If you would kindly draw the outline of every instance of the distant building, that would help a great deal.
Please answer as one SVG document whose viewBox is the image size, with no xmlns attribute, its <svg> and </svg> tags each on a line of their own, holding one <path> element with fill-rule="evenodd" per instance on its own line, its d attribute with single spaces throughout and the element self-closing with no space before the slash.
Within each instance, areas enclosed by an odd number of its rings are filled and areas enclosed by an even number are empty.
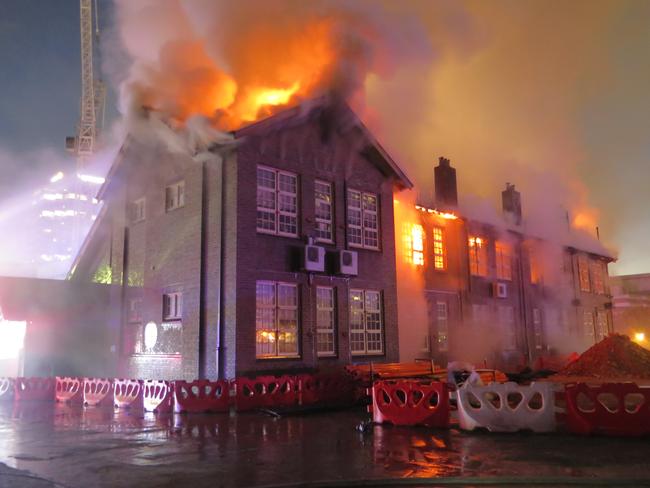
<svg viewBox="0 0 650 488">
<path fill-rule="evenodd" d="M 614 306 L 613 310 L 615 331 L 628 335 L 640 343 L 648 344 L 650 340 L 650 274 L 637 274 L 610 277 L 610 280 Z"/>
<path fill-rule="evenodd" d="M 228 377 L 255 372 L 323 368 L 359 361 L 398 361 L 398 346 L 395 238 L 393 212 L 393 192 L 412 187 L 411 182 L 347 106 L 318 104 L 296 107 L 234 132 L 235 144 L 194 155 L 173 153 L 161 145 L 149 145 L 130 140 L 125 144 L 99 195 L 105 207 L 74 265 L 71 279 L 121 284 L 122 376 L 163 378 Z"/>
</svg>

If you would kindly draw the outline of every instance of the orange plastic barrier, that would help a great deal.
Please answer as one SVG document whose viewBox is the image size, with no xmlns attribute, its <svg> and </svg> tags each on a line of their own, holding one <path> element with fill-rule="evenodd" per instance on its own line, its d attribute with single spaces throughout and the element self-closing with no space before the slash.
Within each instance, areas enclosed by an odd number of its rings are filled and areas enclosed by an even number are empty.
<svg viewBox="0 0 650 488">
<path fill-rule="evenodd" d="M 372 389 L 372 405 L 373 421 L 377 423 L 389 423 L 401 426 L 408 426 L 421 425 L 430 427 L 449 428 L 449 397 L 446 383 L 441 382 L 410 380 L 384 380 L 374 382 Z"/>
<path fill-rule="evenodd" d="M 66 403 L 81 403 L 83 398 L 82 382 L 79 378 L 63 377 L 56 376 L 55 393 L 55 398 L 57 402 Z"/>
<path fill-rule="evenodd" d="M 12 400 L 14 395 L 14 378 L 2 377 L 0 379 L 0 401 Z"/>
<path fill-rule="evenodd" d="M 228 412 L 230 407 L 229 389 L 230 385 L 228 381 L 222 380 L 217 381 L 201 380 L 197 380 L 190 382 L 179 380 L 174 382 L 173 386 L 174 394 L 174 412 L 179 413 Z"/>
<path fill-rule="evenodd" d="M 113 388 L 112 379 L 96 378 L 84 378 L 83 393 L 84 405 L 91 406 L 113 406 Z"/>
<path fill-rule="evenodd" d="M 144 388 L 143 387 L 143 380 L 119 379 L 115 379 L 113 384 L 114 394 L 114 404 L 115 408 L 126 408 L 142 410 L 144 406 L 143 399 Z"/>
<path fill-rule="evenodd" d="M 295 405 L 297 401 L 296 377 L 285 375 L 280 377 L 270 376 L 260 376 L 253 379 L 245 378 L 237 378 L 234 380 L 235 390 L 235 406 L 237 411 L 247 411 L 259 408 L 270 408 L 285 407 Z"/>
<path fill-rule="evenodd" d="M 311 375 L 305 374 L 297 377 L 300 402 L 301 405 L 312 405 L 335 406 L 352 404 L 354 400 L 354 385 L 351 378 L 347 375 L 341 374 L 319 374 Z"/>
<path fill-rule="evenodd" d="M 159 380 L 144 380 L 143 385 L 143 398 L 144 410 L 149 412 L 166 413 L 171 413 L 173 404 L 173 389 L 171 384 L 169 381 Z"/>
<path fill-rule="evenodd" d="M 592 386 L 582 383 L 565 385 L 566 409 L 566 427 L 571 432 L 581 434 L 601 433 L 606 435 L 625 436 L 640 436 L 650 434 L 650 388 L 642 388 L 633 383 L 610 383 L 597 386 Z"/>
<path fill-rule="evenodd" d="M 14 397 L 16 401 L 54 401 L 55 397 L 55 378 L 49 377 L 33 377 L 27 378 L 23 377 L 15 378 L 14 387 Z"/>
</svg>

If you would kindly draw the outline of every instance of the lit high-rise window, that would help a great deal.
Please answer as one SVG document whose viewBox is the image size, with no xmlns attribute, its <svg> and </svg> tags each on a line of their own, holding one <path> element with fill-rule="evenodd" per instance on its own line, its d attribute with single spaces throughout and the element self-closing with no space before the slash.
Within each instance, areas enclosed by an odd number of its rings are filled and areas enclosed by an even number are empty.
<svg viewBox="0 0 650 488">
<path fill-rule="evenodd" d="M 434 264 L 434 268 L 440 270 L 444 270 L 446 266 L 445 259 L 444 229 L 441 227 L 433 227 L 433 246 Z"/>
</svg>

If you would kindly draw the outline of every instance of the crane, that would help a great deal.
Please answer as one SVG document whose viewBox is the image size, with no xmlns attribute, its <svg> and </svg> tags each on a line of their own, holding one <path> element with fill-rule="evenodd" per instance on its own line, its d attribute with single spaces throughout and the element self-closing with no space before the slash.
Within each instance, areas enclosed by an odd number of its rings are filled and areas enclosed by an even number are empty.
<svg viewBox="0 0 650 488">
<path fill-rule="evenodd" d="M 66 138 L 66 148 L 77 156 L 77 171 L 84 168 L 96 149 L 98 130 L 103 124 L 106 91 L 105 86 L 100 78 L 95 79 L 93 60 L 93 10 L 95 15 L 95 23 L 94 36 L 99 40 L 99 29 L 97 0 L 80 0 L 80 30 L 81 52 L 81 92 L 80 115 L 76 136 Z"/>
</svg>

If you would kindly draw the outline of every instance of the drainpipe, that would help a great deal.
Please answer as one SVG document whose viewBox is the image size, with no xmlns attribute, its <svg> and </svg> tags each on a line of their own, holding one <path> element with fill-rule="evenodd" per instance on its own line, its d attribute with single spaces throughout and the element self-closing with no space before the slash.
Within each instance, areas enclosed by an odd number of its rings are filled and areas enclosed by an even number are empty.
<svg viewBox="0 0 650 488">
<path fill-rule="evenodd" d="M 198 375 L 199 379 L 206 379 L 206 360 L 209 354 L 206 350 L 207 344 L 207 334 L 206 313 L 205 309 L 206 301 L 206 269 L 207 264 L 206 253 L 206 241 L 207 237 L 206 224 L 207 218 L 209 217 L 207 209 L 208 202 L 207 193 L 207 162 L 202 162 L 202 185 L 201 206 L 200 243 L 199 294 L 199 333 L 198 356 Z"/>
<path fill-rule="evenodd" d="M 221 184 L 220 233 L 220 268 L 219 277 L 220 281 L 219 294 L 219 317 L 217 325 L 217 373 L 219 379 L 225 379 L 225 353 L 224 338 L 225 330 L 224 326 L 225 322 L 225 269 L 226 261 L 225 257 L 226 215 L 227 210 L 226 203 L 226 157 L 222 156 L 220 168 Z M 236 207 L 232 210 L 236 212 Z"/>
<path fill-rule="evenodd" d="M 518 264 L 519 284 L 520 284 L 519 288 L 520 306 L 521 310 L 520 317 L 522 318 L 522 322 L 524 334 L 524 339 L 525 355 L 528 359 L 529 364 L 532 364 L 532 357 L 529 340 L 529 334 L 527 322 L 525 291 L 525 285 L 523 269 L 523 248 L 520 243 L 519 249 Z"/>
</svg>

